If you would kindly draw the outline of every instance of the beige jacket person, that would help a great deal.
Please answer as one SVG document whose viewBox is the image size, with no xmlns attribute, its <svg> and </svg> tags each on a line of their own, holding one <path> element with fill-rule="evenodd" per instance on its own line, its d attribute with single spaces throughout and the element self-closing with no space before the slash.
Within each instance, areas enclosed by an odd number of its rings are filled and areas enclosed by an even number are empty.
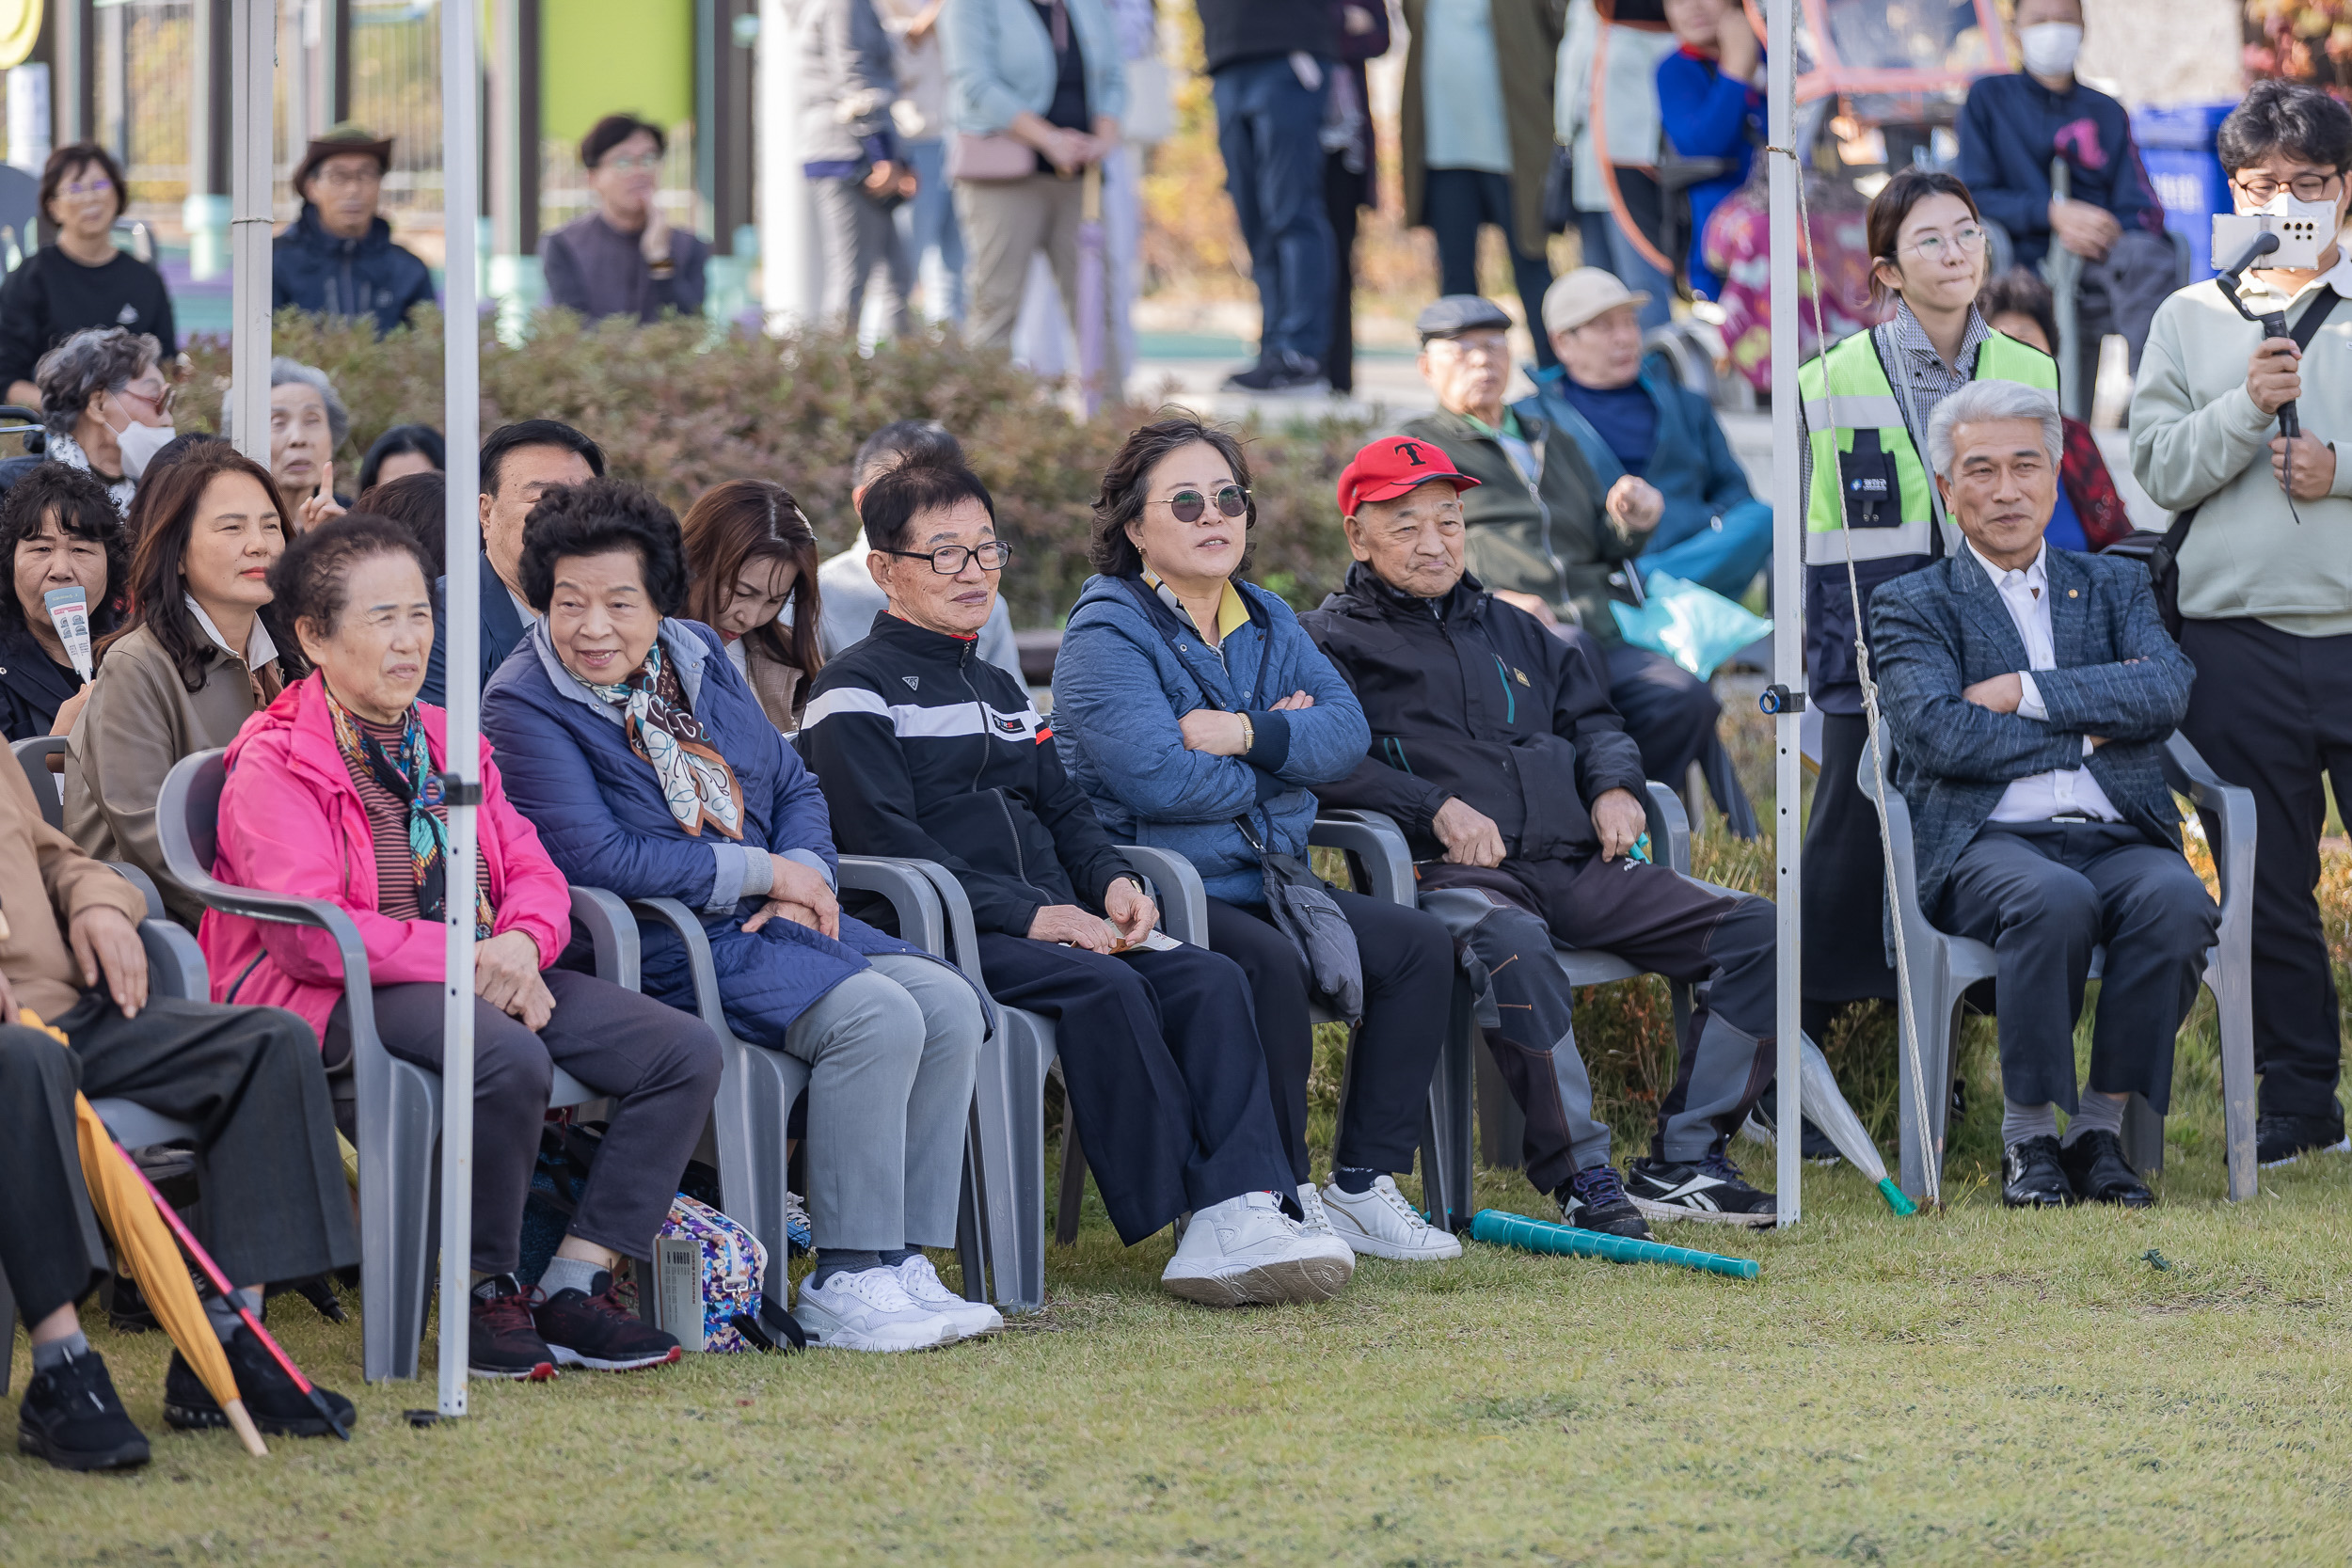
<svg viewBox="0 0 2352 1568">
<path fill-rule="evenodd" d="M 52 1022 L 74 1006 L 85 987 L 66 934 L 73 919 L 89 907 L 113 907 L 135 922 L 147 916 L 145 898 L 119 875 L 83 853 L 70 838 L 46 823 L 24 770 L 10 766 L 0 769 L 0 968 L 20 1006 Z"/>
<path fill-rule="evenodd" d="M 65 767 L 65 817 L 68 833 L 93 860 L 130 862 L 152 878 L 174 921 L 195 929 L 204 910 L 195 895 L 168 878 L 162 863 L 154 810 L 163 781 L 172 767 L 192 752 L 224 746 L 281 685 L 273 652 L 257 622 L 253 653 L 262 656 L 259 673 L 217 644 L 205 643 L 208 661 L 202 689 L 189 692 L 168 655 L 147 626 L 136 626 L 107 647 L 82 713 L 70 734 Z"/>
<path fill-rule="evenodd" d="M 2178 562 L 2180 609 L 2189 620 L 2252 618 L 2290 634 L 2317 638 L 2352 633 L 2352 255 L 2287 301 L 2251 279 L 2244 297 L 2257 315 L 2283 309 L 2292 326 L 2328 284 L 2344 296 L 2303 356 L 2298 410 L 2303 432 L 2340 447 L 2330 493 L 2291 508 L 2272 470 L 2269 447 L 2278 420 L 2256 407 L 2246 388 L 2249 362 L 2264 333 L 2236 313 L 2211 280 L 2189 285 L 2166 299 L 2154 317 L 2135 386 L 2129 420 L 2134 474 L 2156 503 L 2171 511 L 2200 507 Z"/>
</svg>

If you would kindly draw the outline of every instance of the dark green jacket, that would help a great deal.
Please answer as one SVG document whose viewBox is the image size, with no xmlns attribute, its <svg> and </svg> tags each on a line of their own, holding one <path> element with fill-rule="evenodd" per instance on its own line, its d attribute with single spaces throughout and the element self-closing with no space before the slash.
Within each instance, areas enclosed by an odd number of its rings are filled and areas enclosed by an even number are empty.
<svg viewBox="0 0 2352 1568">
<path fill-rule="evenodd" d="M 1463 416 L 1439 411 L 1405 421 L 1398 434 L 1433 442 L 1443 450 L 1458 470 L 1482 483 L 1464 494 L 1468 568 L 1489 591 L 1505 590 L 1536 594 L 1600 641 L 1613 645 L 1623 639 L 1607 605 L 1612 598 L 1632 602 L 1621 563 L 1640 552 L 1646 539 L 1626 537 L 1605 515 L 1603 490 L 1577 441 L 1538 417 L 1518 413 L 1519 428 L 1540 461 L 1540 483 L 1531 489 L 1498 439 Z"/>
</svg>

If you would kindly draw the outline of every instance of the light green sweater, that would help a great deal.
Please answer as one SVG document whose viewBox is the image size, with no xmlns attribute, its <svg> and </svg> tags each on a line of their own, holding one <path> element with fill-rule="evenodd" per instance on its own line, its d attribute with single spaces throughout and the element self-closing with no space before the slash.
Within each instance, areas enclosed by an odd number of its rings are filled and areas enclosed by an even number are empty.
<svg viewBox="0 0 2352 1568">
<path fill-rule="evenodd" d="M 2352 261 L 2346 261 L 2324 278 L 2346 295 L 2304 355 L 2299 414 L 2303 432 L 2341 447 L 2329 495 L 2296 505 L 2299 525 L 2271 470 L 2269 447 L 2278 422 L 2258 409 L 2245 388 L 2249 361 L 2263 333 L 2234 311 L 2211 279 L 2183 288 L 2160 306 L 2144 351 L 2129 414 L 2134 474 L 2154 501 L 2169 510 L 2200 507 L 2180 560 L 2180 608 L 2187 619 L 2251 618 L 2295 635 L 2329 636 L 2352 633 Z M 2250 283 L 2245 297 L 2257 314 L 2279 308 L 2280 294 Z M 2287 318 L 2296 322 L 2321 285 L 2316 281 L 2296 295 Z"/>
</svg>

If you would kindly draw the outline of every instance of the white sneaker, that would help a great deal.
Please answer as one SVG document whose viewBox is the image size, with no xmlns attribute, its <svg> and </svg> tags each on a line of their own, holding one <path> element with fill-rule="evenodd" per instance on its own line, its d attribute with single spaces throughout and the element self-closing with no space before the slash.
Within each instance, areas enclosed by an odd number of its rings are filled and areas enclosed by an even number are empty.
<svg viewBox="0 0 2352 1568">
<path fill-rule="evenodd" d="M 1434 1261 L 1456 1259 L 1463 1253 L 1458 1238 L 1429 1225 L 1402 1196 L 1391 1177 L 1383 1173 L 1365 1193 L 1349 1195 L 1334 1184 L 1322 1190 L 1334 1231 L 1355 1251 L 1388 1259 L 1410 1261 Z"/>
<path fill-rule="evenodd" d="M 1186 1299 L 1212 1306 L 1324 1300 L 1336 1295 L 1353 1275 L 1353 1257 L 1343 1242 L 1310 1235 L 1283 1213 L 1274 1194 L 1254 1191 L 1196 1212 L 1162 1278 L 1163 1289 Z"/>
<path fill-rule="evenodd" d="M 1302 1211 L 1301 1230 L 1310 1237 L 1329 1238 L 1337 1236 L 1321 1198 L 1320 1190 L 1311 1180 L 1297 1186 L 1296 1197 Z"/>
<path fill-rule="evenodd" d="M 879 1353 L 915 1351 L 953 1342 L 960 1335 L 954 1323 L 943 1313 L 914 1302 L 902 1288 L 897 1270 L 879 1267 L 859 1272 L 833 1274 L 820 1287 L 802 1287 L 793 1309 L 812 1346 Z"/>
<path fill-rule="evenodd" d="M 1001 1331 L 1005 1325 L 1000 1312 L 985 1302 L 969 1301 L 946 1289 L 929 1258 L 918 1249 L 898 1265 L 895 1271 L 900 1288 L 916 1306 L 939 1314 L 955 1325 L 957 1338 L 985 1337 Z"/>
</svg>

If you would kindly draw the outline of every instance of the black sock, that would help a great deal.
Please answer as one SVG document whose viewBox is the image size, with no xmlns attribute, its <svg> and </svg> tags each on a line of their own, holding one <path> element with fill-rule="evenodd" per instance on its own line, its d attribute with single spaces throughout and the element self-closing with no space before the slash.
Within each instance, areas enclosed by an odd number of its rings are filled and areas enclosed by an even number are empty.
<svg viewBox="0 0 2352 1568">
<path fill-rule="evenodd" d="M 1334 1164 L 1332 1181 L 1343 1193 L 1354 1196 L 1362 1194 L 1370 1190 L 1380 1172 L 1369 1167 L 1350 1167 Z"/>
<path fill-rule="evenodd" d="M 817 1266 L 805 1283 L 810 1288 L 820 1287 L 835 1274 L 865 1272 L 882 1266 L 882 1256 L 876 1251 L 855 1251 L 833 1249 L 820 1251 Z"/>
<path fill-rule="evenodd" d="M 921 1249 L 907 1246 L 898 1248 L 882 1250 L 876 1255 L 882 1266 L 896 1268 L 909 1259 L 917 1256 Z"/>
</svg>

